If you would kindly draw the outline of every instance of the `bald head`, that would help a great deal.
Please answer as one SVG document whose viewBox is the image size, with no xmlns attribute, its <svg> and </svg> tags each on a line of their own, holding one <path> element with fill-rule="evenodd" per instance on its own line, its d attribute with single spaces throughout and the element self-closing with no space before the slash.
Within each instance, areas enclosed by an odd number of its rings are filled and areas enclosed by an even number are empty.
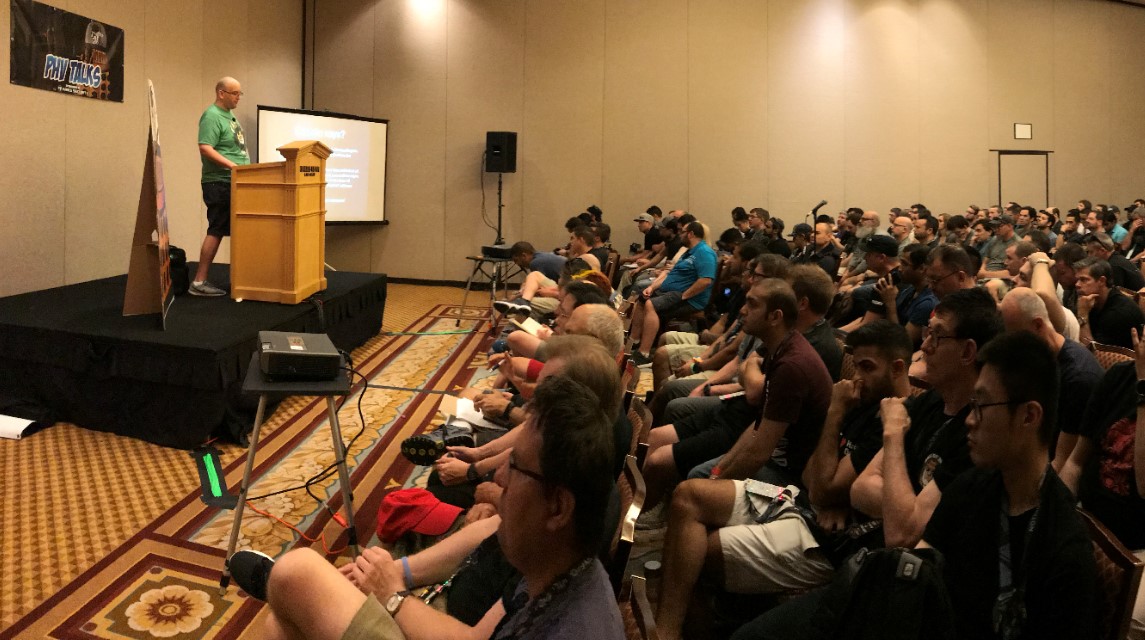
<svg viewBox="0 0 1145 640">
<path fill-rule="evenodd" d="M 599 340 L 613 357 L 617 357 L 623 348 L 624 338 L 623 325 L 615 309 L 605 304 L 585 304 L 576 308 L 565 323 L 564 330 L 566 334 L 592 336 Z"/>
<path fill-rule="evenodd" d="M 1036 317 L 1048 321 L 1048 314 L 1045 304 L 1037 294 L 1028 288 L 1017 288 L 1006 294 L 999 306 L 1007 331 L 1033 330 L 1033 322 Z"/>
<path fill-rule="evenodd" d="M 237 107 L 242 95 L 241 85 L 235 78 L 227 76 L 219 79 L 215 84 L 216 97 L 215 104 L 220 108 L 230 111 Z"/>
</svg>

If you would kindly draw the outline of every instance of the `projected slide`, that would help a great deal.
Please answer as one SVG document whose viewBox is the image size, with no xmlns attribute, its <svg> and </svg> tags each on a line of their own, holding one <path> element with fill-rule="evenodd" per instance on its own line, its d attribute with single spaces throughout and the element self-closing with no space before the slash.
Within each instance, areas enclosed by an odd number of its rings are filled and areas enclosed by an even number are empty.
<svg viewBox="0 0 1145 640">
<path fill-rule="evenodd" d="M 274 162 L 284 160 L 276 148 L 297 140 L 318 140 L 334 150 L 326 164 L 326 222 L 331 223 L 347 222 L 376 223 L 385 221 L 385 200 L 387 121 L 348 115 L 270 107 L 258 105 L 258 162 Z"/>
</svg>

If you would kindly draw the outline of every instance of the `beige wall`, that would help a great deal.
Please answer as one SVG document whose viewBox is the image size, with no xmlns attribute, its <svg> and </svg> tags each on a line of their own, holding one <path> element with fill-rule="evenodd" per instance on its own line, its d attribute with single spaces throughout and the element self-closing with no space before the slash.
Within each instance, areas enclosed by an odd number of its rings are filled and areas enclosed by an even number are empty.
<svg viewBox="0 0 1145 640">
<path fill-rule="evenodd" d="M 120 274 L 127 270 L 147 141 L 148 121 L 146 82 L 151 78 L 156 88 L 172 244 L 186 248 L 191 260 L 196 260 L 206 224 L 199 183 L 200 163 L 196 145 L 198 116 L 214 98 L 214 83 L 221 75 L 233 75 L 242 82 L 245 95 L 236 114 L 256 147 L 255 104 L 300 107 L 301 79 L 301 4 L 284 0 L 52 0 L 52 5 L 125 29 L 125 90 L 123 103 L 105 103 L 3 83 L 0 87 L 0 126 L 13 157 L 0 178 L 0 296 Z M 0 32 L 10 32 L 10 11 L 0 9 Z M 0 67 L 8 69 L 10 51 L 0 46 Z M 228 247 L 225 243 L 219 259 L 228 260 Z"/>
<path fill-rule="evenodd" d="M 922 200 L 937 211 L 961 211 L 969 203 L 986 204 L 997 196 L 997 164 L 991 148 L 1051 150 L 1051 203 L 1066 207 L 1081 197 L 1124 204 L 1145 193 L 1139 148 L 1145 133 L 1145 51 L 1134 43 L 1145 30 L 1145 9 L 1097 0 L 508 0 L 317 0 L 314 107 L 391 119 L 387 227 L 339 228 L 330 234 L 328 256 L 336 267 L 382 271 L 398 277 L 463 280 L 469 272 L 464 257 L 494 238 L 481 221 L 479 166 L 485 130 L 519 131 L 519 172 L 505 176 L 505 230 L 509 241 L 525 238 L 546 249 L 564 241 L 562 221 L 593 203 L 601 206 L 620 246 L 638 238 L 630 218 L 650 204 L 686 208 L 722 231 L 732 206 L 764 206 L 794 224 L 819 198 L 829 199 L 828 211 L 852 205 L 882 210 Z M 1042 194 L 1042 174 L 1019 161 L 1003 173 L 1008 192 Z M 1033 123 L 1034 140 L 1012 140 L 1013 122 Z M 495 175 L 485 182 L 487 213 L 495 218 Z"/>
<path fill-rule="evenodd" d="M 921 200 L 940 212 L 990 202 L 997 192 L 995 148 L 1050 149 L 1052 203 L 1067 207 L 1080 197 L 1123 204 L 1145 193 L 1140 146 L 1145 133 L 1145 50 L 1133 44 L 1145 30 L 1145 10 L 1103 0 L 799 0 L 317 0 L 309 14 L 314 21 L 313 104 L 300 105 L 301 4 L 292 0 L 58 0 L 55 5 L 126 28 L 126 99 L 112 105 L 0 83 L 3 134 L 21 158 L 0 176 L 0 296 L 125 272 L 146 142 L 146 78 L 157 84 L 172 239 L 195 259 L 204 229 L 194 127 L 219 75 L 234 74 L 247 93 L 238 113 L 255 146 L 255 105 L 303 106 L 391 119 L 386 227 L 330 227 L 327 257 L 336 268 L 386 272 L 397 277 L 463 280 L 469 273 L 464 257 L 494 238 L 481 219 L 480 161 L 485 130 L 519 131 L 518 173 L 504 175 L 505 236 L 550 248 L 564 241 L 562 221 L 594 202 L 603 208 L 620 247 L 638 238 L 630 217 L 652 203 L 689 209 L 720 231 L 732 206 L 764 206 L 793 223 L 820 197 L 830 200 L 829 210 L 854 205 L 881 210 Z M 1017 163 L 1006 185 L 1030 193 L 1040 174 Z M 496 219 L 496 175 L 485 175 L 485 215 Z M 1033 122 L 1033 141 L 1010 140 L 1013 122 Z M 10 13 L 0 10 L 0 30 L 9 30 Z M 0 47 L 0 66 L 7 66 L 9 51 Z"/>
</svg>

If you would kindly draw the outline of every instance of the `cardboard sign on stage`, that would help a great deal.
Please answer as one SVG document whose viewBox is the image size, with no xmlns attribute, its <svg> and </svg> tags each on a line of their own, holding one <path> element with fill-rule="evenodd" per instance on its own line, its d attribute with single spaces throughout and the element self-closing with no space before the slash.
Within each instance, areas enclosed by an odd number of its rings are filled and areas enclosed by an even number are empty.
<svg viewBox="0 0 1145 640">
<path fill-rule="evenodd" d="M 101 100 L 123 102 L 124 30 L 32 0 L 10 0 L 11 24 L 11 45 L 10 82 L 14 84 Z"/>
<path fill-rule="evenodd" d="M 174 300 L 170 274 L 169 237 L 165 203 L 165 193 L 161 150 L 158 132 L 157 107 L 153 85 L 149 79 L 148 88 L 150 120 L 148 145 L 138 207 L 123 309 L 124 316 L 154 313 L 161 313 L 161 326 L 166 330 L 166 316 Z"/>
</svg>

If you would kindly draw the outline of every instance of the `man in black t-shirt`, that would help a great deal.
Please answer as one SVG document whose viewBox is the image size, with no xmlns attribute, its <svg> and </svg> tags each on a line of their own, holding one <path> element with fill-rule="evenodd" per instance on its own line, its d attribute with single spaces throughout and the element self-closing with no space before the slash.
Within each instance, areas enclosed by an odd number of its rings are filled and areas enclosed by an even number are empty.
<svg viewBox="0 0 1145 640">
<path fill-rule="evenodd" d="M 1079 340 L 1084 346 L 1094 342 L 1132 348 L 1130 333 L 1131 329 L 1139 329 L 1145 322 L 1145 314 L 1132 300 L 1113 287 L 1109 262 L 1091 256 L 1072 265 L 1077 275 L 1076 285 L 1078 290 L 1077 314 L 1080 327 Z"/>
<path fill-rule="evenodd" d="M 1089 402 L 1079 439 L 1073 454 L 1062 469 L 1062 479 L 1081 500 L 1084 507 L 1111 530 L 1121 542 L 1134 551 L 1139 559 L 1145 559 L 1145 467 L 1141 464 L 1136 449 L 1140 447 L 1141 425 L 1145 423 L 1145 388 L 1145 345 L 1135 336 L 1136 362 L 1124 362 L 1112 366 L 1101 380 Z M 1145 632 L 1145 591 L 1139 590 L 1131 624 L 1130 638 L 1142 637 Z"/>
<path fill-rule="evenodd" d="M 895 411 L 893 421 L 887 415 L 887 403 L 903 404 L 901 400 L 885 400 L 883 410 L 883 449 L 852 486 L 851 498 L 855 507 L 872 518 L 883 518 L 886 546 L 913 546 L 918 540 L 945 487 L 960 473 L 970 466 L 964 421 L 970 409 L 970 401 L 978 374 L 976 360 L 978 350 L 1002 331 L 1003 323 L 993 299 L 982 288 L 952 292 L 935 307 L 922 348 L 931 389 L 904 404 L 906 411 Z"/>
<path fill-rule="evenodd" d="M 1049 446 L 1055 423 L 1058 391 L 1056 357 L 1045 343 L 1026 331 L 1004 335 L 986 346 L 978 361 L 983 365 L 975 389 L 968 423 L 971 459 L 976 466 L 949 485 L 925 530 L 920 547 L 935 547 L 945 556 L 943 578 L 953 608 L 956 633 L 960 639 L 995 638 L 1079 639 L 1097 637 L 1096 572 L 1093 550 L 1085 524 L 1073 505 L 1073 497 L 1049 465 Z"/>
</svg>

